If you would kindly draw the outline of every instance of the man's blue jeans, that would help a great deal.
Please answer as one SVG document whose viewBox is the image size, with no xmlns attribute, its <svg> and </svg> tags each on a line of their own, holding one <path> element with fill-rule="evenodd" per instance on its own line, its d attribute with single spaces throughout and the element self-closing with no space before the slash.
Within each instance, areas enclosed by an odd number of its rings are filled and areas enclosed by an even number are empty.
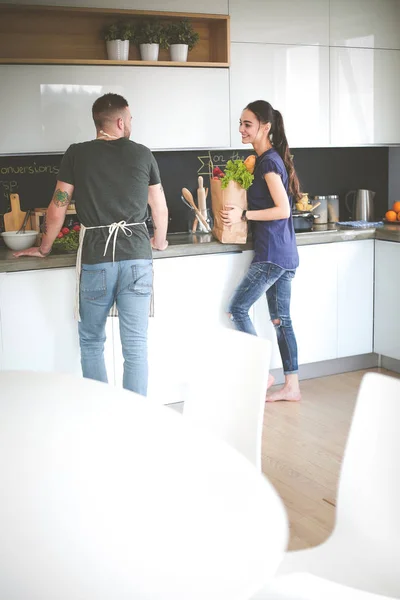
<svg viewBox="0 0 400 600">
<path fill-rule="evenodd" d="M 280 353 L 282 359 L 284 374 L 289 375 L 298 371 L 297 345 L 290 316 L 291 281 L 295 274 L 295 270 L 286 270 L 274 264 L 266 262 L 258 262 L 250 265 L 249 270 L 237 288 L 230 302 L 228 310 L 237 329 L 253 335 L 257 334 L 248 313 L 251 306 L 266 292 L 266 295 L 271 319 L 274 324 Z"/>
<path fill-rule="evenodd" d="M 83 377 L 108 382 L 104 358 L 105 328 L 108 313 L 115 300 L 118 311 L 120 331 L 124 361 L 123 387 L 143 395 L 147 394 L 148 373 L 147 340 L 148 322 L 153 280 L 152 260 L 138 259 L 111 263 L 83 264 L 80 283 L 80 313 L 79 332 Z"/>
</svg>

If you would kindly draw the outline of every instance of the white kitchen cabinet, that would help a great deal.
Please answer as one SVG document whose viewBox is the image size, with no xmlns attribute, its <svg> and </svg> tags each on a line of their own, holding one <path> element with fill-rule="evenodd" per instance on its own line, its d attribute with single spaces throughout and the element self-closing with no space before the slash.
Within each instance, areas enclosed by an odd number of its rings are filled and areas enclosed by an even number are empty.
<svg viewBox="0 0 400 600">
<path fill-rule="evenodd" d="M 77 322 L 74 318 L 75 286 L 75 268 L 60 268 L 0 274 L 0 369 L 70 372 L 81 376 L 80 354 Z M 114 382 L 114 352 L 112 318 L 108 318 L 106 326 L 105 361 L 110 384 Z"/>
<path fill-rule="evenodd" d="M 1 326 L 3 349 L 2 369 L 45 371 L 57 371 L 81 374 L 77 325 L 74 320 L 75 268 L 61 268 L 24 272 L 8 273 L 3 277 L 0 290 Z"/>
<path fill-rule="evenodd" d="M 1 305 L 2 291 L 3 286 L 6 275 L 6 273 L 0 273 L 0 370 L 4 369 L 3 368 L 3 354 L 4 350 L 3 346 L 2 325 Z"/>
<path fill-rule="evenodd" d="M 278 2 L 273 0 L 229 0 L 229 11 L 231 18 L 231 42 L 254 42 L 282 44 L 314 44 L 329 45 L 329 0 L 282 0 Z"/>
<path fill-rule="evenodd" d="M 339 243 L 335 244 L 338 263 L 338 357 L 366 354 L 373 352 L 373 323 L 374 301 L 374 240 L 364 240 L 345 243 Z"/>
<path fill-rule="evenodd" d="M 330 0 L 330 38 L 329 45 L 334 46 L 340 46 L 374 48 L 400 49 L 400 2 L 396 0 Z"/>
<path fill-rule="evenodd" d="M 329 145 L 329 48 L 318 46 L 302 46 L 275 44 L 233 43 L 231 47 L 231 67 L 230 71 L 231 85 L 231 147 L 241 148 L 241 137 L 239 133 L 239 121 L 243 108 L 250 102 L 260 99 L 268 101 L 283 114 L 288 142 L 291 147 L 312 147 Z"/>
<path fill-rule="evenodd" d="M 337 293 L 338 285 L 336 248 L 337 244 L 321 244 L 321 245 L 299 246 L 300 265 L 292 282 L 291 314 L 294 331 L 297 339 L 299 364 L 315 362 L 337 358 L 337 342 L 338 338 L 337 323 L 338 297 Z M 255 305 L 254 323 L 258 334 L 273 341 L 273 350 L 271 368 L 282 368 L 274 328 L 269 319 L 268 306 L 264 295 Z"/>
<path fill-rule="evenodd" d="M 233 327 L 225 312 L 230 297 L 252 260 L 252 252 L 221 254 L 161 259 L 154 260 L 154 316 L 149 321 L 148 351 L 149 361 L 149 396 L 162 403 L 178 402 L 184 400 L 190 363 L 197 362 L 199 377 L 199 384 L 207 388 L 207 354 L 200 360 L 196 357 L 199 340 L 213 344 L 213 329 L 217 326 Z M 118 327 L 118 323 L 114 323 L 114 341 L 116 385 L 122 386 L 123 360 Z"/>
<path fill-rule="evenodd" d="M 400 280 L 397 275 L 400 258 L 400 243 L 381 241 L 377 239 L 375 250 L 375 306 L 374 315 L 375 319 L 374 340 L 374 352 L 390 358 L 400 360 L 400 330 L 399 311 L 400 289 Z"/>
<path fill-rule="evenodd" d="M 92 105 L 96 98 L 108 92 L 120 93 L 128 100 L 133 117 L 131 138 L 153 149 L 199 148 L 226 147 L 230 146 L 229 99 L 229 69 L 154 67 L 14 65 L 0 65 L 0 76 L 2 91 L 0 99 L 0 153 L 51 152 L 63 152 L 72 143 L 85 141 L 95 138 L 95 129 L 91 114 Z"/>
<path fill-rule="evenodd" d="M 113 0 L 112 5 L 113 8 L 136 10 L 179 12 L 205 13 L 214 14 L 228 14 L 228 0 L 204 0 L 200 3 L 190 0 Z M 69 0 L 67 3 L 66 0 L 13 0 L 12 4 L 35 5 L 67 6 L 70 7 L 75 6 L 103 8 L 110 8 L 111 4 L 110 0 Z M 0 4 L 9 2 L 9 0 L 0 0 Z"/>
<path fill-rule="evenodd" d="M 350 48 L 330 48 L 330 54 L 331 134 L 332 145 L 341 146 L 368 144 L 400 143 L 400 113 L 398 109 L 400 102 L 400 80 L 398 76 L 400 69 L 400 52 L 396 50 L 381 50 Z"/>
</svg>

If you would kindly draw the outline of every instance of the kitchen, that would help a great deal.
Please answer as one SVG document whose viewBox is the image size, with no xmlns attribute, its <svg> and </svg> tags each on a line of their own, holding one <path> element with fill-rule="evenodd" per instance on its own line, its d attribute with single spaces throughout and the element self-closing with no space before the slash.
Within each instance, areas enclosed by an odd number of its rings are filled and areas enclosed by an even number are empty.
<svg viewBox="0 0 400 600">
<path fill-rule="evenodd" d="M 400 60 L 399 3 L 389 0 L 364 3 L 358 0 L 302 0 L 291 2 L 221 0 L 196 2 L 133 1 L 128 5 L 121 0 L 119 9 L 189 12 L 229 16 L 227 60 L 220 66 L 177 67 L 103 64 L 53 64 L 48 49 L 48 60 L 31 61 L 29 56 L 0 58 L 1 99 L 0 104 L 0 177 L 5 195 L 18 192 L 23 210 L 45 207 L 51 196 L 26 175 L 25 186 L 10 188 L 14 168 L 48 166 L 41 174 L 54 177 L 61 155 L 69 144 L 94 137 L 89 108 L 95 96 L 110 90 L 127 96 L 134 116 L 132 138 L 152 148 L 159 164 L 171 216 L 169 249 L 155 254 L 154 316 L 150 323 L 150 360 L 157 375 L 149 384 L 167 402 L 180 401 L 184 394 L 185 356 L 177 364 L 176 355 L 181 355 L 179 338 L 189 330 L 193 337 L 209 335 L 214 324 L 227 324 L 224 310 L 229 296 L 253 257 L 251 245 L 221 245 L 209 236 L 188 234 L 189 209 L 179 199 L 183 186 L 196 193 L 198 174 L 202 175 L 208 188 L 209 159 L 223 167 L 229 157 L 245 157 L 250 149 L 242 147 L 237 125 L 242 107 L 255 98 L 266 98 L 284 114 L 289 141 L 303 190 L 311 196 L 339 195 L 340 220 L 347 221 L 351 216 L 345 205 L 345 194 L 352 189 L 374 190 L 374 220 L 381 220 L 400 194 L 398 176 L 400 133 L 398 70 Z M 394 223 L 381 228 L 328 230 L 297 234 L 301 265 L 293 285 L 293 319 L 298 337 L 301 379 L 315 378 L 382 366 L 400 374 L 400 326 L 395 314 L 400 289 L 394 273 L 400 257 L 400 227 Z M 46 260 L 13 259 L 5 248 L 0 248 L 0 368 L 79 372 L 79 347 L 72 311 L 74 291 L 74 254 L 53 254 Z M 107 362 L 111 380 L 120 381 L 122 362 L 117 329 L 112 318 L 108 319 Z M 263 298 L 254 308 L 253 317 L 260 334 L 275 339 Z M 81 1 L 80 5 L 107 9 L 108 0 Z M 167 337 L 172 342 L 167 356 L 159 352 L 159 342 Z M 270 369 L 279 377 L 279 360 L 275 345 Z M 166 377 L 174 383 L 167 396 L 162 384 Z M 7 212 L 3 193 L 0 213 Z"/>
</svg>

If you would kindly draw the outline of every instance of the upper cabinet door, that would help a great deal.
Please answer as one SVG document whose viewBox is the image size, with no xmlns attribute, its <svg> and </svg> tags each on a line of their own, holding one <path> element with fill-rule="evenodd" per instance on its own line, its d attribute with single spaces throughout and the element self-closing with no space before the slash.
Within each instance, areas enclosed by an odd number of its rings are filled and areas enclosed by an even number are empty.
<svg viewBox="0 0 400 600">
<path fill-rule="evenodd" d="M 66 0 L 13 0 L 12 4 L 34 5 L 69 6 L 67 7 L 80 6 L 102 8 L 111 8 L 121 9 L 158 11 L 202 13 L 211 14 L 228 14 L 228 0 L 204 0 L 199 4 L 193 1 L 183 0 L 113 0 L 113 3 L 108 0 L 71 0 L 66 2 Z M 4 1 L 0 0 L 0 4 Z"/>
<path fill-rule="evenodd" d="M 238 131 L 241 112 L 249 102 L 260 99 L 268 100 L 273 107 L 282 113 L 285 125 L 288 142 L 291 147 L 312 147 L 329 145 L 329 48 L 319 46 L 294 46 L 267 44 L 244 44 L 232 43 L 231 49 L 231 145 L 235 148 L 241 148 L 241 138 Z"/>
<path fill-rule="evenodd" d="M 0 79 L 2 83 L 2 93 L 0 97 L 0 153 L 63 152 L 72 143 L 93 139 L 96 134 L 90 111 L 94 100 L 105 93 L 112 92 L 123 95 L 129 103 L 133 117 L 131 138 L 153 149 L 160 149 L 229 147 L 229 75 L 227 69 L 152 67 L 35 66 L 17 65 L 2 65 L 0 69 Z"/>
<path fill-rule="evenodd" d="M 400 142 L 400 81 L 399 77 L 400 67 L 400 52 L 393 50 L 383 50 L 340 48 L 331 48 L 330 52 L 331 64 L 330 68 L 331 80 L 330 88 L 331 92 L 331 139 L 332 145 L 388 144 Z"/>
<path fill-rule="evenodd" d="M 236 42 L 251 42 L 318 45 L 329 45 L 329 0 L 229 0 L 229 11 L 231 18 L 231 41 Z"/>
<path fill-rule="evenodd" d="M 400 49 L 400 0 L 330 0 L 330 45 L 337 46 L 390 49 Z"/>
</svg>

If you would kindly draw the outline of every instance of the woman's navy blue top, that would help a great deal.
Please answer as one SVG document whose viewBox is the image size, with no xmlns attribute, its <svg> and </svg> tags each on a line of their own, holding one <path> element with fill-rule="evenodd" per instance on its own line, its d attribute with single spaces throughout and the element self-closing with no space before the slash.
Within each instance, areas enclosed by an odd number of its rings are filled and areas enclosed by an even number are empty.
<svg viewBox="0 0 400 600">
<path fill-rule="evenodd" d="M 299 261 L 291 208 L 289 218 L 270 221 L 251 221 L 255 255 L 252 262 L 269 262 L 288 270 L 297 269 Z M 283 160 L 273 147 L 257 157 L 254 172 L 254 180 L 247 192 L 248 206 L 249 210 L 261 210 L 275 207 L 270 191 L 264 178 L 265 174 L 272 172 L 277 173 L 281 178 L 291 206 L 293 201 L 289 194 L 288 181 L 288 175 Z"/>
</svg>

